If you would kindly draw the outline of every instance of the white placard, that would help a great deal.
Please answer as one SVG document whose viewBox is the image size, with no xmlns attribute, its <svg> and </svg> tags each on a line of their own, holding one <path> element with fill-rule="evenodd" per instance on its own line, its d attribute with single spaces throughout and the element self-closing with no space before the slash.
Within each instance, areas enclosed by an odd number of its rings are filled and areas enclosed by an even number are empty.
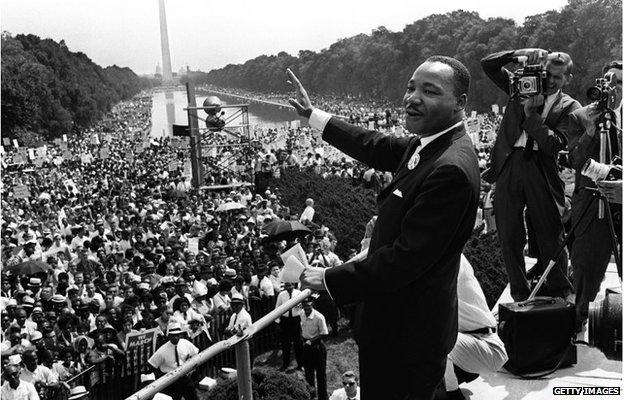
<svg viewBox="0 0 624 400">
<path fill-rule="evenodd" d="M 195 237 L 196 238 L 188 238 L 188 247 L 189 251 L 190 251 L 196 255 L 199 253 L 199 238 Z"/>
</svg>

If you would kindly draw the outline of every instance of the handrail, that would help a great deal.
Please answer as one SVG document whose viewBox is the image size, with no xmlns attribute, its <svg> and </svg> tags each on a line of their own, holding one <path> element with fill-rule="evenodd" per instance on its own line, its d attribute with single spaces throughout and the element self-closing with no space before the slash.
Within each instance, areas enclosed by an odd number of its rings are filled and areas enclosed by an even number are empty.
<svg viewBox="0 0 624 400">
<path fill-rule="evenodd" d="M 299 304 L 313 293 L 309 289 L 305 289 L 297 295 L 259 319 L 243 332 L 243 336 L 234 336 L 216 343 L 190 359 L 182 365 L 166 374 L 127 398 L 125 400 L 142 400 L 149 399 L 161 390 L 170 385 L 182 375 L 187 374 L 197 367 L 203 364 L 219 353 L 228 349 L 236 345 L 249 339 L 256 333 L 267 327 L 278 318 Z M 358 262 L 366 258 L 369 250 L 365 249 L 346 262 Z M 239 375 L 239 398 L 241 395 L 241 378 Z M 250 372 L 247 368 L 247 380 L 250 380 Z M 241 350 L 246 352 L 249 357 L 248 350 Z M 236 349 L 238 354 L 239 348 Z M 245 399 L 250 398 L 243 396 Z"/>
<path fill-rule="evenodd" d="M 183 364 L 174 370 L 169 372 L 140 390 L 127 398 L 126 400 L 144 400 L 150 398 L 163 389 L 169 386 L 182 375 L 188 374 L 195 368 L 205 363 L 213 357 L 222 352 L 232 347 L 238 343 L 249 339 L 256 333 L 267 327 L 278 318 L 299 304 L 311 295 L 310 289 L 306 289 L 297 295 L 259 319 L 244 331 L 242 336 L 233 336 L 225 340 L 219 341 L 188 360 Z"/>
<path fill-rule="evenodd" d="M 65 381 L 62 382 L 67 383 L 68 383 L 83 375 L 92 370 L 97 366 L 95 365 L 93 365 L 73 376 Z"/>
</svg>

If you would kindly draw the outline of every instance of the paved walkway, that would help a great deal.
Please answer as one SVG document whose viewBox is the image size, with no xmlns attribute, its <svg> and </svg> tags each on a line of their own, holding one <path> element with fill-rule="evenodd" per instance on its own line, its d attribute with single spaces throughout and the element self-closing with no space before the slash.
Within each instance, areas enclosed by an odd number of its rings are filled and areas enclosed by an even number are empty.
<svg viewBox="0 0 624 400">
<path fill-rule="evenodd" d="M 624 399 L 622 362 L 609 360 L 597 349 L 582 345 L 577 345 L 577 351 L 578 361 L 576 365 L 559 370 L 544 378 L 533 380 L 520 379 L 504 370 L 487 375 L 483 375 L 471 383 L 460 385 L 465 397 L 474 400 L 532 400 L 555 399 L 563 400 L 586 399 Z M 621 387 L 621 396 L 580 395 L 553 395 L 553 388 L 558 387 Z M 616 287 L 620 284 L 616 269 L 614 264 L 610 264 L 605 275 L 597 300 L 604 298 L 605 288 L 610 287 Z M 508 285 L 498 301 L 494 309 L 498 310 L 498 304 L 512 302 Z M 535 260 L 527 259 L 527 268 L 533 264 Z M 586 331 L 583 340 L 588 340 Z"/>
</svg>

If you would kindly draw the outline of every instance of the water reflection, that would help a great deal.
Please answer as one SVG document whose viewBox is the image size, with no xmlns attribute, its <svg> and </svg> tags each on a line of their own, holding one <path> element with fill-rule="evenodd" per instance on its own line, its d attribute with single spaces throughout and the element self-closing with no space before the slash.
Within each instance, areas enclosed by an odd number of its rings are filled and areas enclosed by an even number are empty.
<svg viewBox="0 0 624 400">
<path fill-rule="evenodd" d="M 172 136 L 172 124 L 188 125 L 187 113 L 184 109 L 187 105 L 186 91 L 181 90 L 154 92 L 151 117 L 152 121 L 151 137 Z M 263 103 L 249 103 L 242 99 L 226 95 L 213 93 L 221 99 L 224 105 L 248 103 L 249 124 L 252 131 L 254 126 L 277 127 L 286 125 L 290 121 L 299 119 L 302 126 L 306 126 L 306 122 L 299 118 L 295 111 L 286 107 L 280 107 Z M 197 104 L 201 105 L 207 96 L 212 93 L 206 92 L 198 92 L 196 98 Z M 226 121 L 236 113 L 238 109 L 224 109 Z M 243 122 L 240 116 L 231 121 L 227 125 L 239 125 Z M 198 116 L 203 119 L 207 115 L 202 111 L 198 111 Z M 204 121 L 199 120 L 200 127 L 205 127 Z"/>
</svg>

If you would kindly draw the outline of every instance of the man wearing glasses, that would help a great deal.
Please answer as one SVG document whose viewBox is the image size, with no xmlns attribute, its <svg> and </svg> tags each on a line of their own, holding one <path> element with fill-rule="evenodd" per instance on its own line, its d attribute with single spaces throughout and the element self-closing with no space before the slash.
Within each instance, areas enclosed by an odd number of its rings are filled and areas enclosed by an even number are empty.
<svg viewBox="0 0 624 400">
<path fill-rule="evenodd" d="M 357 382 L 357 377 L 353 371 L 348 371 L 342 374 L 342 380 L 343 388 L 338 389 L 333 392 L 329 400 L 360 400 L 360 389 Z"/>
</svg>

